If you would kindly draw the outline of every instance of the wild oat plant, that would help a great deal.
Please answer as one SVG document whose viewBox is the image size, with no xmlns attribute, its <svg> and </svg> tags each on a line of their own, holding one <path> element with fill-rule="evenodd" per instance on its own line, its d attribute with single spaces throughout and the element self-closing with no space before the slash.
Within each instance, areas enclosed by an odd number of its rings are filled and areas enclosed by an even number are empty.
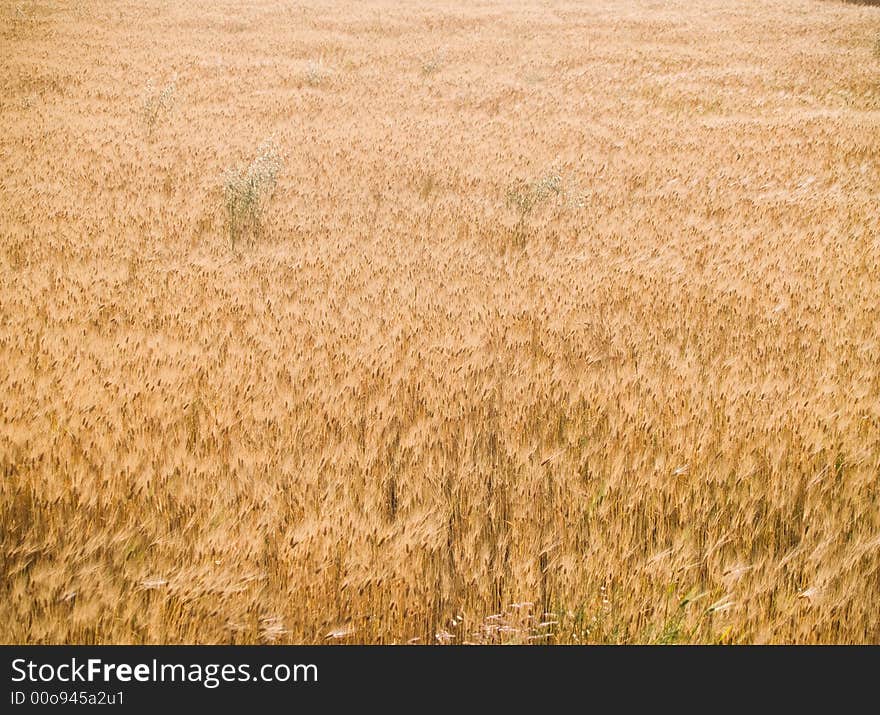
<svg viewBox="0 0 880 715">
<path fill-rule="evenodd" d="M 563 178 L 559 172 L 552 170 L 538 180 L 529 182 L 522 180 L 516 180 L 509 187 L 506 193 L 506 204 L 517 213 L 517 220 L 514 229 L 514 242 L 518 245 L 524 245 L 526 238 L 528 218 L 537 207 L 554 198 L 561 200 L 565 195 Z"/>
<path fill-rule="evenodd" d="M 177 75 L 174 76 L 161 90 L 157 90 L 151 80 L 147 81 L 145 96 L 142 104 L 141 113 L 149 135 L 152 136 L 161 117 L 167 114 L 173 106 L 176 90 Z"/>
<path fill-rule="evenodd" d="M 20 35 L 25 32 L 28 28 L 32 27 L 34 22 L 33 11 L 33 7 L 26 9 L 24 3 L 17 3 L 11 17 L 9 24 L 10 29 L 14 35 Z"/>
<path fill-rule="evenodd" d="M 332 76 L 332 70 L 324 63 L 323 58 L 319 60 L 311 60 L 307 63 L 304 75 L 307 83 L 312 86 L 317 86 L 326 82 Z"/>
<path fill-rule="evenodd" d="M 438 51 L 420 58 L 420 65 L 421 73 L 425 76 L 433 75 L 441 69 L 445 61 L 445 51 Z"/>
<path fill-rule="evenodd" d="M 274 190 L 282 161 L 280 150 L 274 140 L 268 139 L 259 146 L 256 157 L 247 168 L 231 168 L 224 174 L 224 192 L 227 232 L 233 250 L 241 237 L 256 237 L 262 230 L 263 217 L 266 205 Z"/>
</svg>

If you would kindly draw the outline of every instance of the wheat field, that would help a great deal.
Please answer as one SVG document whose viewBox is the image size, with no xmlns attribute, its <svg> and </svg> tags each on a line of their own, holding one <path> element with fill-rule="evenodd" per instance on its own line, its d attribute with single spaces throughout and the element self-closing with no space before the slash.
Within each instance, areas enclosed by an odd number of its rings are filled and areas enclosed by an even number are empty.
<svg viewBox="0 0 880 715">
<path fill-rule="evenodd" d="M 19 643 L 877 643 L 880 631 L 880 8 L 830 0 L 414 1 L 3 0 L 0 46 L 0 641 Z"/>
</svg>

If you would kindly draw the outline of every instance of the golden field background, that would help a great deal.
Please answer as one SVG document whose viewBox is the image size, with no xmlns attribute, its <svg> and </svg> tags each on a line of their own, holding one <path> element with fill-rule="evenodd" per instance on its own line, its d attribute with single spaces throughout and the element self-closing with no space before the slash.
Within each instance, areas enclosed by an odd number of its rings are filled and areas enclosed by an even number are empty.
<svg viewBox="0 0 880 715">
<path fill-rule="evenodd" d="M 828 1 L 368 2 L 27 1 L 2 6 L 0 126 L 0 640 L 20 643 L 471 642 L 880 642 L 880 131 L 880 8 Z M 232 247 L 223 226 L 223 172 L 248 162 L 266 137 L 274 137 L 285 158 L 260 236 Z M 173 101 L 149 133 L 141 110 L 149 80 L 158 90 L 177 77 Z M 520 221 L 510 193 L 550 178 L 557 189 Z"/>
</svg>

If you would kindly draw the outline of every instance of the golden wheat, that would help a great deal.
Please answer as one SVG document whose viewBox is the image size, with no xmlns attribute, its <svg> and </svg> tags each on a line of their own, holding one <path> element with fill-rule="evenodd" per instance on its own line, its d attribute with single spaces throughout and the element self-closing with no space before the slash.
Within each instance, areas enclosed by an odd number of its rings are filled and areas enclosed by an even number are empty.
<svg viewBox="0 0 880 715">
<path fill-rule="evenodd" d="M 809 0 L 428 3 L 132 0 L 71 3 L 43 0 L 2 7 L 0 166 L 0 640 L 25 643 L 216 642 L 880 642 L 880 159 L 877 7 Z M 246 162 L 269 135 L 286 157 L 256 240 L 231 248 L 225 225 L 222 172 Z M 141 107 L 148 77 L 176 77 L 174 105 L 145 137 Z"/>
</svg>

